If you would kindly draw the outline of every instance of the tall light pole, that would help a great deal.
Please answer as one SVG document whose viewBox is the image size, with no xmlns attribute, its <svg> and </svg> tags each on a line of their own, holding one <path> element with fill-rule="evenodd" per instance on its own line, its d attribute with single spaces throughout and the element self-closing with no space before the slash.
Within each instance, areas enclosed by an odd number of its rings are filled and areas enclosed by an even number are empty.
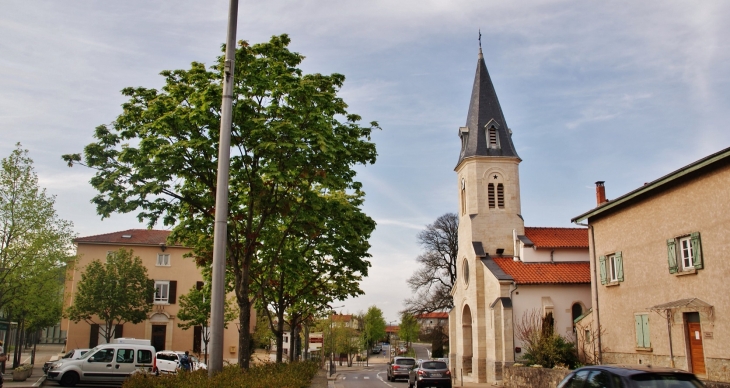
<svg viewBox="0 0 730 388">
<path fill-rule="evenodd" d="M 334 372 L 334 364 L 333 360 L 335 348 L 334 350 L 334 334 L 333 327 L 334 313 L 335 313 L 334 309 L 337 308 L 341 308 L 345 306 L 343 305 L 344 306 L 339 306 L 331 307 L 330 310 L 330 339 L 331 347 L 330 358 L 330 362 L 329 375 L 332 376 Z"/>
<path fill-rule="evenodd" d="M 228 203 L 230 152 L 230 136 L 232 121 L 232 108 L 235 61 L 237 17 L 238 11 L 238 0 L 230 0 L 225 59 L 224 66 L 223 91 L 221 113 L 215 214 L 211 294 L 211 339 L 210 344 L 211 352 L 208 367 L 208 373 L 210 377 L 221 371 L 223 366 L 223 345 L 225 290 L 225 274 L 227 231 Z M 249 330 L 246 326 L 243 330 Z"/>
</svg>

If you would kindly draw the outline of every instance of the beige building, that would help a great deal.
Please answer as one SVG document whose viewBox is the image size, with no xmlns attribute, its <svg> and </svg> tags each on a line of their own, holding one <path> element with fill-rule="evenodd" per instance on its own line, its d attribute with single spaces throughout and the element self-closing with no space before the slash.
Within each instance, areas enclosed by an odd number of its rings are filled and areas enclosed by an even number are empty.
<svg viewBox="0 0 730 388">
<path fill-rule="evenodd" d="M 104 261 L 108 253 L 122 248 L 133 251 L 135 256 L 140 257 L 148 272 L 148 277 L 156 282 L 153 308 L 144 322 L 137 324 L 126 323 L 116 327 L 115 337 L 124 337 L 149 339 L 157 350 L 189 351 L 200 354 L 204 348 L 202 339 L 203 327 L 196 327 L 184 330 L 177 326 L 179 322 L 176 316 L 180 307 L 179 297 L 195 287 L 203 287 L 203 278 L 193 259 L 183 257 L 191 249 L 173 244 L 168 246 L 167 239 L 170 231 L 156 230 L 134 229 L 117 232 L 74 239 L 77 249 L 77 261 L 68 269 L 65 287 L 65 308 L 73 303 L 75 290 L 85 267 L 94 260 Z M 60 325 L 67 331 L 67 349 L 92 347 L 105 342 L 97 325 L 90 325 L 82 320 L 77 324 L 65 318 Z M 237 363 L 238 341 L 237 321 L 229 323 L 224 335 L 224 359 L 229 362 Z"/>
<path fill-rule="evenodd" d="M 646 364 L 686 369 L 709 381 L 730 382 L 730 294 L 727 280 L 730 273 L 730 164 L 730 147 L 693 163 L 610 201 L 606 200 L 603 182 L 597 182 L 597 207 L 573 219 L 574 223 L 587 222 L 591 229 L 592 286 L 593 311 L 577 323 L 581 326 L 580 347 L 603 363 Z"/>
<path fill-rule="evenodd" d="M 567 228 L 526 228 L 521 213 L 519 167 L 521 160 L 516 151 L 480 49 L 466 125 L 460 128 L 461 150 L 456 168 L 458 182 L 459 212 L 457 281 L 452 289 L 454 307 L 449 314 L 450 365 L 456 378 L 464 381 L 495 384 L 501 382 L 503 368 L 522 356 L 520 343 L 515 339 L 514 325 L 524 314 L 535 311 L 542 316 L 552 312 L 559 334 L 572 336 L 572 320 L 590 307 L 590 282 L 587 229 Z"/>
</svg>

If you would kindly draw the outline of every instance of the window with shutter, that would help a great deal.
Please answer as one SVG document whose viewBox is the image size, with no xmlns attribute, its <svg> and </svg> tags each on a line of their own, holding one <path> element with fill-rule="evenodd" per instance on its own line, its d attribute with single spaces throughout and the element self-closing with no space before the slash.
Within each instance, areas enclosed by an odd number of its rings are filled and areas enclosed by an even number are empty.
<svg viewBox="0 0 730 388">
<path fill-rule="evenodd" d="M 99 324 L 91 324 L 89 342 L 89 348 L 93 348 L 97 346 L 99 341 L 98 342 L 99 336 Z"/>
<path fill-rule="evenodd" d="M 169 281 L 169 286 L 168 303 L 171 304 L 175 304 L 176 302 L 176 288 L 177 282 L 175 281 Z"/>
<path fill-rule="evenodd" d="M 635 314 L 636 340 L 636 346 L 639 348 L 651 348 L 650 338 L 649 319 L 649 314 Z"/>
<path fill-rule="evenodd" d="M 668 239 L 667 242 L 668 259 L 669 269 L 670 274 L 674 274 L 674 273 L 678 272 L 676 249 L 675 239 Z"/>
<path fill-rule="evenodd" d="M 703 269 L 703 262 L 701 246 L 700 237 L 700 232 L 695 232 L 690 235 L 691 244 L 693 255 L 693 267 L 696 269 Z"/>
<path fill-rule="evenodd" d="M 607 283 L 606 268 L 606 256 L 600 256 L 599 260 L 600 264 L 600 270 L 601 284 L 605 285 Z"/>
<path fill-rule="evenodd" d="M 498 208 L 503 209 L 504 209 L 505 206 L 504 201 L 504 187 L 502 183 L 498 183 L 497 186 L 497 204 Z"/>
<path fill-rule="evenodd" d="M 614 259 L 616 270 L 616 280 L 623 283 L 624 279 L 623 263 L 622 256 L 622 252 L 619 251 L 614 254 Z"/>
<path fill-rule="evenodd" d="M 490 209 L 496 208 L 495 207 L 495 188 L 493 183 L 489 183 L 488 186 L 488 205 Z"/>
</svg>

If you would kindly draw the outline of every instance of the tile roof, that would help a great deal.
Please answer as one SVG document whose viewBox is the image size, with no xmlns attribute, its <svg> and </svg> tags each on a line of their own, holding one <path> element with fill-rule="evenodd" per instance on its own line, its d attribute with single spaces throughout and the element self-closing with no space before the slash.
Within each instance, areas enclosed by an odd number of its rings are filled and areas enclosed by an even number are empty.
<svg viewBox="0 0 730 388">
<path fill-rule="evenodd" d="M 525 227 L 525 236 L 530 240 L 539 248 L 588 248 L 588 228 L 570 228 L 548 227 Z"/>
<path fill-rule="evenodd" d="M 511 258 L 491 258 L 504 272 L 512 277 L 516 283 L 521 284 L 589 284 L 591 281 L 589 262 L 557 262 L 553 263 L 543 262 L 539 262 L 525 263 L 521 261 L 515 261 Z"/>
<path fill-rule="evenodd" d="M 444 312 L 430 312 L 432 313 L 421 314 L 416 316 L 417 319 L 447 319 L 448 317 L 448 313 Z"/>
<path fill-rule="evenodd" d="M 74 239 L 74 243 L 101 244 L 139 245 L 158 245 L 166 243 L 169 235 L 171 231 L 165 230 L 133 229 L 127 230 L 92 236 L 82 237 Z"/>
<path fill-rule="evenodd" d="M 352 320 L 352 316 L 351 314 L 347 315 L 341 314 L 335 314 L 331 317 L 334 321 L 343 322 L 349 322 Z"/>
</svg>

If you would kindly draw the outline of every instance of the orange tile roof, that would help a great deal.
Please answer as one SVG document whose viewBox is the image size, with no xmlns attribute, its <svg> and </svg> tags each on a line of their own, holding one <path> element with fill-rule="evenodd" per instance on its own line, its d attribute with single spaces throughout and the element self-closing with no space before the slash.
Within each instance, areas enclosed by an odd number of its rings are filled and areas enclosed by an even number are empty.
<svg viewBox="0 0 730 388">
<path fill-rule="evenodd" d="M 491 258 L 504 272 L 512 277 L 516 283 L 521 284 L 589 284 L 591 281 L 589 262 L 557 262 L 553 263 L 543 262 L 539 262 L 525 263 L 521 261 L 515 261 L 511 258 Z"/>
<path fill-rule="evenodd" d="M 588 248 L 588 228 L 570 228 L 548 227 L 525 227 L 525 236 L 531 240 L 537 248 Z"/>
<path fill-rule="evenodd" d="M 349 322 L 352 320 L 352 316 L 351 314 L 347 315 L 341 314 L 334 314 L 332 318 L 334 321 L 343 322 Z"/>
<path fill-rule="evenodd" d="M 158 245 L 166 243 L 169 235 L 171 231 L 165 230 L 132 229 L 122 231 L 85 237 L 81 237 L 74 239 L 74 243 L 105 244 L 134 245 Z"/>
<path fill-rule="evenodd" d="M 430 312 L 432 313 L 421 314 L 416 316 L 416 318 L 421 319 L 447 319 L 448 317 L 448 313 L 444 312 Z"/>
</svg>

